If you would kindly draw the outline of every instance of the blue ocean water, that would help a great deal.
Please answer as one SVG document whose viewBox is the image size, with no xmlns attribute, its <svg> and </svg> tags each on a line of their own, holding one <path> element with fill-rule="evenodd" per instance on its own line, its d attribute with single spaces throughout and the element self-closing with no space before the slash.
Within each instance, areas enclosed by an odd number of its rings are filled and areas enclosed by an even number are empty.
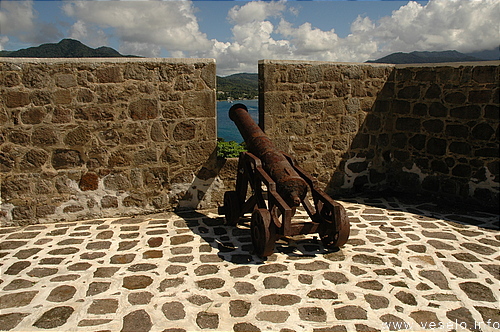
<svg viewBox="0 0 500 332">
<path fill-rule="evenodd" d="M 229 110 L 234 104 L 239 103 L 246 105 L 252 118 L 253 118 L 256 123 L 258 123 L 258 100 L 248 100 L 236 101 L 236 100 L 232 103 L 225 101 L 217 101 L 217 136 L 224 139 L 226 141 L 234 141 L 239 143 L 243 143 L 243 139 L 238 130 L 234 122 L 230 119 L 228 114 Z"/>
</svg>

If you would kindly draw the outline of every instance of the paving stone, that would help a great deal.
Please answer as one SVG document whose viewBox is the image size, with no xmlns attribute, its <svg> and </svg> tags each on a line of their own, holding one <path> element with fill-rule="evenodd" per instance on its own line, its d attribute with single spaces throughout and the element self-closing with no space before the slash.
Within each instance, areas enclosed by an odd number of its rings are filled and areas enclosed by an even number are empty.
<svg viewBox="0 0 500 332">
<path fill-rule="evenodd" d="M 216 313 L 212 313 L 203 311 L 198 313 L 196 318 L 196 322 L 198 326 L 202 329 L 214 329 L 218 328 L 219 324 L 219 315 Z"/>
<path fill-rule="evenodd" d="M 197 286 L 202 289 L 215 289 L 223 287 L 226 281 L 220 278 L 208 278 L 202 280 L 196 281 Z"/>
<path fill-rule="evenodd" d="M 496 299 L 491 289 L 484 285 L 477 282 L 464 282 L 459 284 L 460 289 L 472 300 L 481 301 L 494 302 L 498 303 L 500 299 Z"/>
<path fill-rule="evenodd" d="M 119 269 L 118 267 L 98 267 L 96 271 L 94 273 L 94 277 L 99 278 L 108 278 L 113 276 Z"/>
<path fill-rule="evenodd" d="M 305 263 L 297 263 L 295 264 L 295 268 L 296 270 L 315 271 L 320 270 L 324 270 L 329 268 L 330 264 L 327 263 L 322 261 L 315 261 L 317 262 Z"/>
<path fill-rule="evenodd" d="M 207 303 L 214 302 L 209 297 L 202 295 L 191 295 L 187 300 L 191 303 L 199 306 L 203 305 Z"/>
<path fill-rule="evenodd" d="M 366 264 L 385 265 L 384 260 L 383 262 L 382 258 L 370 255 L 363 254 L 360 254 L 353 256 L 353 262 L 358 263 L 365 265 Z"/>
<path fill-rule="evenodd" d="M 162 305 L 162 311 L 165 316 L 168 320 L 180 320 L 184 318 L 185 318 L 186 314 L 184 307 L 184 306 L 181 302 L 175 301 L 173 302 L 168 302 Z"/>
<path fill-rule="evenodd" d="M 371 309 L 380 309 L 387 308 L 389 305 L 389 300 L 385 297 L 372 294 L 365 294 L 364 296 L 365 300 L 369 303 Z"/>
<path fill-rule="evenodd" d="M 157 268 L 157 265 L 153 264 L 145 263 L 138 263 L 140 264 L 135 264 L 129 267 L 127 270 L 133 272 L 140 272 L 153 270 Z"/>
<path fill-rule="evenodd" d="M 92 267 L 92 264 L 85 262 L 81 263 L 76 263 L 69 266 L 66 268 L 70 271 L 84 271 Z"/>
<path fill-rule="evenodd" d="M 169 265 L 165 270 L 166 273 L 172 275 L 178 274 L 187 270 L 188 269 L 184 266 L 180 265 Z"/>
<path fill-rule="evenodd" d="M 62 285 L 52 289 L 52 290 L 47 298 L 47 301 L 54 302 L 64 302 L 70 299 L 72 299 L 76 292 L 76 288 L 72 286 L 68 285 Z"/>
<path fill-rule="evenodd" d="M 438 327 L 440 322 L 440 321 L 435 313 L 431 311 L 420 310 L 418 311 L 411 312 L 409 316 L 415 320 L 420 326 L 424 328 L 428 328 L 430 326 L 434 326 Z"/>
<path fill-rule="evenodd" d="M 280 264 L 267 264 L 265 265 L 259 266 L 258 271 L 260 273 L 268 274 L 271 273 L 277 273 L 285 271 L 288 269 L 286 265 Z"/>
<path fill-rule="evenodd" d="M 266 321 L 274 323 L 282 323 L 286 322 L 290 315 L 289 312 L 285 311 L 261 311 L 263 312 L 259 312 L 256 316 L 256 319 L 260 321 Z"/>
<path fill-rule="evenodd" d="M 165 279 L 160 283 L 160 287 L 159 288 L 160 292 L 164 292 L 167 288 L 172 288 L 177 287 L 182 284 L 184 283 L 184 278 L 180 277 L 178 278 L 169 278 Z"/>
<path fill-rule="evenodd" d="M 277 289 L 286 288 L 289 283 L 289 281 L 287 279 L 279 277 L 266 277 L 263 281 L 264 287 L 267 289 Z"/>
<path fill-rule="evenodd" d="M 29 316 L 29 313 L 10 313 L 8 314 L 0 314 L 0 329 L 4 331 L 6 331 L 14 329 L 25 317 Z"/>
<path fill-rule="evenodd" d="M 468 279 L 477 278 L 476 274 L 471 271 L 462 264 L 457 262 L 443 261 L 443 263 L 453 275 L 464 279 Z"/>
<path fill-rule="evenodd" d="M 81 320 L 78 324 L 79 327 L 94 326 L 96 326 L 106 324 L 112 321 L 112 319 L 83 319 L 85 320 Z"/>
<path fill-rule="evenodd" d="M 94 299 L 88 310 L 88 313 L 93 314 L 100 315 L 105 314 L 114 313 L 117 311 L 118 307 L 118 300 L 114 299 Z"/>
<path fill-rule="evenodd" d="M 110 262 L 112 264 L 126 264 L 130 263 L 134 260 L 136 255 L 134 254 L 125 254 L 121 255 L 115 255 L 111 257 Z"/>
<path fill-rule="evenodd" d="M 323 308 L 317 307 L 306 307 L 304 308 L 299 308 L 299 316 L 302 320 L 306 321 L 321 322 L 325 322 L 327 319 L 327 315 Z"/>
<path fill-rule="evenodd" d="M 260 329 L 256 326 L 250 323 L 244 322 L 242 323 L 238 323 L 234 324 L 233 329 L 234 332 L 261 332 L 261 329 Z"/>
<path fill-rule="evenodd" d="M 299 296 L 291 294 L 272 294 L 261 297 L 259 300 L 262 304 L 271 305 L 287 306 L 295 304 L 301 302 L 301 298 Z"/>
<path fill-rule="evenodd" d="M 322 299 L 338 299 L 338 294 L 330 290 L 326 289 L 316 289 L 312 290 L 306 295 L 311 298 Z"/>
<path fill-rule="evenodd" d="M 405 304 L 413 306 L 417 306 L 417 302 L 413 294 L 404 291 L 400 291 L 394 295 L 400 301 Z"/>
<path fill-rule="evenodd" d="M 0 296 L 0 309 L 3 309 L 17 307 L 21 307 L 29 305 L 33 299 L 40 291 L 35 290 L 33 291 L 27 291 L 7 294 Z"/>
<path fill-rule="evenodd" d="M 135 276 L 130 276 L 124 277 L 122 287 L 132 290 L 137 289 L 142 289 L 147 287 L 152 284 L 153 280 L 152 278 L 148 276 L 140 275 L 137 276 L 133 275 Z"/>
<path fill-rule="evenodd" d="M 129 294 L 128 299 L 129 303 L 133 305 L 144 305 L 149 304 L 154 296 L 152 293 L 144 291 L 145 292 L 141 292 L 133 293 Z"/>
<path fill-rule="evenodd" d="M 16 275 L 20 273 L 23 270 L 30 266 L 32 264 L 28 261 L 20 261 L 13 263 L 4 273 L 8 275 Z"/>
<path fill-rule="evenodd" d="M 36 284 L 35 282 L 23 279 L 16 279 L 12 281 L 2 289 L 5 291 L 14 290 L 29 288 Z"/>
<path fill-rule="evenodd" d="M 121 332 L 146 332 L 150 331 L 153 325 L 151 319 L 149 315 L 145 310 L 141 309 L 142 310 L 137 310 L 132 312 L 128 314 L 123 317 L 123 324 Z"/>
<path fill-rule="evenodd" d="M 43 313 L 41 317 L 33 324 L 33 326 L 44 329 L 52 329 L 64 325 L 67 321 L 74 311 L 74 308 L 67 306 L 63 306 L 59 307 L 55 307 Z"/>
<path fill-rule="evenodd" d="M 102 293 L 106 291 L 110 288 L 111 283 L 109 282 L 92 282 L 89 286 L 87 292 L 86 291 L 86 296 L 91 296 L 96 295 Z"/>
<path fill-rule="evenodd" d="M 467 308 L 461 307 L 456 309 L 448 311 L 446 314 L 446 316 L 450 321 L 455 322 L 460 325 L 460 324 L 464 324 L 468 327 L 475 326 L 475 320 L 470 312 Z"/>
<path fill-rule="evenodd" d="M 324 274 L 323 272 L 323 277 L 327 280 L 337 285 L 340 284 L 344 284 L 348 282 L 349 280 L 343 273 L 337 272 L 325 272 Z"/>
<path fill-rule="evenodd" d="M 247 276 L 250 272 L 250 267 L 246 266 L 241 266 L 243 267 L 239 267 L 229 270 L 230 274 L 231 277 L 236 278 L 241 278 Z"/>
<path fill-rule="evenodd" d="M 194 272 L 197 276 L 201 276 L 213 274 L 217 273 L 219 271 L 219 267 L 215 265 L 201 265 L 194 270 Z"/>
<path fill-rule="evenodd" d="M 26 259 L 32 256 L 37 253 L 42 249 L 40 248 L 32 248 L 28 249 L 24 249 L 17 252 L 14 256 L 19 259 Z"/>
<path fill-rule="evenodd" d="M 235 289 L 238 294 L 253 294 L 257 291 L 254 285 L 248 282 L 236 282 L 234 286 Z"/>
<path fill-rule="evenodd" d="M 303 284 L 312 284 L 313 280 L 313 276 L 310 275 L 300 274 L 298 277 L 299 282 Z"/>
<path fill-rule="evenodd" d="M 231 316 L 234 317 L 243 317 L 247 315 L 251 307 L 251 303 L 246 301 L 240 300 L 233 300 L 229 302 L 229 311 Z"/>
<path fill-rule="evenodd" d="M 356 285 L 356 286 L 361 288 L 375 290 L 380 290 L 383 288 L 383 284 L 376 280 L 371 280 L 367 281 L 358 282 Z"/>
<path fill-rule="evenodd" d="M 366 320 L 367 318 L 367 311 L 359 306 L 350 305 L 334 309 L 335 315 L 336 318 L 340 320 Z"/>
<path fill-rule="evenodd" d="M 419 275 L 429 280 L 441 289 L 448 290 L 449 288 L 448 282 L 445 276 L 442 272 L 435 270 L 429 270 L 427 271 L 421 271 L 420 270 Z"/>
</svg>

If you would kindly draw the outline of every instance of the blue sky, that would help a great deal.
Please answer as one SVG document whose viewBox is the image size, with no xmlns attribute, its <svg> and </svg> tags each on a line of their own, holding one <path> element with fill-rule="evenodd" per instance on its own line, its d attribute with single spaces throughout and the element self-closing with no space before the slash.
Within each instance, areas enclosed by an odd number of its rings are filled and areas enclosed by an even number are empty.
<svg viewBox="0 0 500 332">
<path fill-rule="evenodd" d="M 111 46 L 122 53 L 153 57 L 207 57 L 216 59 L 219 76 L 239 72 L 256 72 L 258 59 L 292 59 L 349 62 L 362 62 L 396 52 L 457 50 L 464 53 L 496 48 L 500 42 L 500 0 L 452 0 L 406 1 L 179 1 L 112 1 L 66 0 L 62 1 L 0 0 L 0 50 L 14 50 L 69 38 L 78 39 L 90 47 Z"/>
</svg>

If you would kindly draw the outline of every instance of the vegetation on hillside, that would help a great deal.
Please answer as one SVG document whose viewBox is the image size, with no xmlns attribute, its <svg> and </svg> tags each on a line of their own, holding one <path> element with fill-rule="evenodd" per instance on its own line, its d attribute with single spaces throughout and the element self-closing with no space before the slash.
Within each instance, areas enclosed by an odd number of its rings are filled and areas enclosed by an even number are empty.
<svg viewBox="0 0 500 332">
<path fill-rule="evenodd" d="M 47 58 L 76 58 L 109 57 L 137 57 L 135 56 L 127 56 L 121 54 L 112 48 L 105 46 L 93 49 L 74 39 L 64 39 L 57 43 L 47 43 L 36 47 L 32 47 L 15 51 L 1 51 L 0 56 L 5 57 Z"/>
<path fill-rule="evenodd" d="M 377 63 L 400 64 L 425 63 L 433 63 L 456 62 L 479 61 L 483 60 L 455 51 L 429 52 L 428 51 L 422 52 L 413 51 L 415 52 L 407 53 L 400 52 L 391 54 L 376 60 L 370 60 L 366 62 L 371 63 Z"/>
<path fill-rule="evenodd" d="M 257 99 L 258 93 L 258 74 L 246 73 L 241 73 L 223 77 L 217 76 L 217 100 L 224 100 L 231 99 L 235 100 L 248 99 Z"/>
<path fill-rule="evenodd" d="M 217 141 L 217 158 L 221 159 L 234 158 L 239 157 L 240 153 L 246 151 L 247 151 L 245 144 L 246 143 L 238 143 L 234 141 L 226 141 L 222 138 L 218 138 Z"/>
</svg>

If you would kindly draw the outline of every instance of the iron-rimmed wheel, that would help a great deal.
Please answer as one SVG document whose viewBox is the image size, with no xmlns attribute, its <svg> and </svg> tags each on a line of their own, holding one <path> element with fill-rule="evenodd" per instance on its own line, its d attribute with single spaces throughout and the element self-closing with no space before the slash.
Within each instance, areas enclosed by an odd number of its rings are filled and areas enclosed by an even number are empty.
<svg viewBox="0 0 500 332">
<path fill-rule="evenodd" d="M 318 230 L 321 239 L 324 246 L 328 248 L 336 248 L 340 247 L 346 243 L 349 237 L 350 231 L 350 225 L 344 208 L 340 205 L 332 206 L 319 202 L 318 207 L 319 213 L 321 217 L 321 223 Z"/>
<path fill-rule="evenodd" d="M 235 191 L 227 191 L 224 195 L 224 207 L 226 224 L 232 226 L 236 225 L 240 217 L 241 211 L 238 196 Z"/>
<path fill-rule="evenodd" d="M 276 237 L 276 226 L 272 220 L 270 212 L 266 209 L 255 209 L 252 214 L 251 221 L 251 229 L 252 241 L 254 248 L 255 253 L 262 258 L 272 255 L 274 252 Z"/>
</svg>

